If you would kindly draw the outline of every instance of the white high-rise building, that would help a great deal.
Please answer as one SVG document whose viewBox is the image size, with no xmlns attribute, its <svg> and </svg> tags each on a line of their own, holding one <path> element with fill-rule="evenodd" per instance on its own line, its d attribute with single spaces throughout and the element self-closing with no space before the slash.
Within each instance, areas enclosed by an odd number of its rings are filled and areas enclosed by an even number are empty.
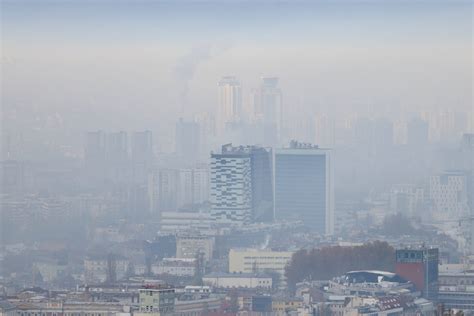
<svg viewBox="0 0 474 316">
<path fill-rule="evenodd" d="M 242 225 L 249 222 L 251 218 L 252 200 L 251 165 L 251 159 L 249 153 L 236 154 L 238 153 L 223 153 L 221 154 L 211 154 L 211 186 L 210 190 L 211 212 L 212 216 L 218 224 L 237 226 Z"/>
<path fill-rule="evenodd" d="M 264 145 L 269 146 L 276 146 L 280 140 L 281 135 L 282 115 L 282 94 L 280 88 L 278 88 L 278 77 L 263 77 L 260 87 L 253 92 L 253 101 L 254 105 L 253 110 L 253 117 L 255 121 L 260 123 L 263 125 L 264 137 Z"/>
<path fill-rule="evenodd" d="M 209 201 L 209 169 L 204 166 L 199 166 L 195 168 L 169 169 L 160 169 L 158 173 L 154 177 L 154 181 L 152 185 L 156 187 L 154 190 L 158 207 L 161 212 L 173 212 L 179 209 L 193 207 L 203 203 Z"/>
<path fill-rule="evenodd" d="M 469 120 L 468 130 L 470 133 L 474 133 L 474 102 L 472 108 L 470 112 L 468 112 Z"/>
<path fill-rule="evenodd" d="M 218 115 L 217 124 L 218 130 L 223 131 L 227 124 L 238 122 L 241 118 L 242 104 L 242 92 L 241 85 L 237 78 L 232 76 L 225 76 L 219 81 L 218 86 Z"/>
<path fill-rule="evenodd" d="M 193 204 L 193 169 L 188 168 L 186 169 L 179 169 L 177 173 L 178 177 L 177 186 L 178 184 L 177 195 L 177 207 L 180 208 L 184 206 L 188 206 Z"/>
<path fill-rule="evenodd" d="M 204 167 L 200 167 L 196 168 L 178 169 L 178 183 L 177 206 L 179 208 L 192 205 L 201 204 L 209 200 L 209 169 Z"/>
<path fill-rule="evenodd" d="M 335 144 L 335 136 L 336 124 L 334 119 L 327 116 L 328 115 L 316 115 L 314 121 L 315 135 L 314 139 L 314 143 L 324 147 L 333 147 Z"/>
<path fill-rule="evenodd" d="M 410 217 L 417 215 L 422 208 L 424 203 L 424 189 L 415 185 L 411 184 L 399 184 L 392 186 L 390 192 L 390 205 L 393 212 L 402 213 Z"/>
<path fill-rule="evenodd" d="M 206 167 L 198 167 L 193 170 L 193 204 L 201 204 L 205 202 L 209 201 L 209 185 L 210 179 L 209 174 L 209 170 L 206 165 Z"/>
<path fill-rule="evenodd" d="M 178 170 L 176 169 L 159 169 L 158 190 L 158 203 L 160 212 L 169 211 L 175 211 L 178 207 L 178 181 L 179 183 Z"/>
<path fill-rule="evenodd" d="M 466 216 L 469 208 L 468 201 L 468 182 L 467 173 L 460 171 L 448 171 L 437 175 L 431 176 L 430 181 L 430 198 L 432 202 L 433 211 L 436 217 L 443 219 L 451 219 L 462 216 Z"/>
</svg>

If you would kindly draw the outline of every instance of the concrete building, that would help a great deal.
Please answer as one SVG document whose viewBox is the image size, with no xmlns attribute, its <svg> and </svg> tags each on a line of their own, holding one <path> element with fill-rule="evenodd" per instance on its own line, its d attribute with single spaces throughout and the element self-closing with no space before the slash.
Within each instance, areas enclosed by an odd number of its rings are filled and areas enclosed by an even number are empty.
<svg viewBox="0 0 474 316">
<path fill-rule="evenodd" d="M 460 265 L 463 266 L 453 271 L 446 269 L 441 270 L 439 276 L 439 285 L 438 302 L 442 304 L 445 309 L 459 309 L 465 311 L 474 311 L 474 271 L 470 270 L 466 270 L 464 265 Z M 444 268 L 441 264 L 440 269 Z"/>
<path fill-rule="evenodd" d="M 192 121 L 186 121 L 181 117 L 177 122 L 175 128 L 175 151 L 178 157 L 182 162 L 187 163 L 194 163 L 198 161 L 201 153 L 200 128 L 199 123 Z"/>
<path fill-rule="evenodd" d="M 158 208 L 160 212 L 171 211 L 176 211 L 178 206 L 178 169 L 167 169 L 160 169 L 157 175 L 158 177 L 156 183 L 157 189 L 154 191 L 157 191 L 157 202 Z"/>
<path fill-rule="evenodd" d="M 85 280 L 89 283 L 102 283 L 107 281 L 112 282 L 123 279 L 126 275 L 129 265 L 129 261 L 126 259 L 118 256 L 110 255 L 108 256 L 91 256 L 85 259 L 84 262 Z"/>
<path fill-rule="evenodd" d="M 425 146 L 429 143 L 429 123 L 421 118 L 414 118 L 407 122 L 407 144 L 414 147 Z"/>
<path fill-rule="evenodd" d="M 232 146 L 232 144 L 222 145 L 221 154 L 211 154 L 211 163 L 212 205 L 213 213 L 218 223 L 239 225 L 243 222 L 237 218 L 241 212 L 245 218 L 244 222 L 254 221 L 259 222 L 268 222 L 273 221 L 272 153 L 271 149 L 255 146 Z"/>
<path fill-rule="evenodd" d="M 195 258 L 200 253 L 202 253 L 205 260 L 208 261 L 212 258 L 214 247 L 215 242 L 213 237 L 193 235 L 182 235 L 177 237 L 176 244 L 176 258 Z"/>
<path fill-rule="evenodd" d="M 285 267 L 291 260 L 292 252 L 252 249 L 231 249 L 229 252 L 229 273 L 238 273 L 275 272 L 279 274 L 283 279 L 285 272 Z"/>
<path fill-rule="evenodd" d="M 17 310 L 16 306 L 8 301 L 2 301 L 4 300 L 0 301 L 0 316 L 17 316 Z"/>
<path fill-rule="evenodd" d="M 128 183 L 130 175 L 129 160 L 129 156 L 128 137 L 127 133 L 123 131 L 108 133 L 107 138 L 106 146 L 107 176 L 106 174 L 108 180 L 114 183 Z"/>
<path fill-rule="evenodd" d="M 418 249 L 400 249 L 396 250 L 396 257 L 395 272 L 403 278 L 410 281 L 415 285 L 416 289 L 422 292 L 424 298 L 436 301 L 438 293 L 438 275 L 439 253 L 438 248 L 420 248 Z"/>
<path fill-rule="evenodd" d="M 136 163 L 145 163 L 147 164 L 152 162 L 153 156 L 153 143 L 152 132 L 148 130 L 144 131 L 137 131 L 132 134 L 131 148 L 131 152 L 132 160 Z"/>
<path fill-rule="evenodd" d="M 182 211 L 178 212 L 162 212 L 160 219 L 160 231 L 168 233 L 178 233 L 184 231 L 198 231 L 202 233 L 209 232 L 213 229 L 212 228 L 213 220 L 210 213 L 207 211 L 185 212 Z"/>
<path fill-rule="evenodd" d="M 241 151 L 239 152 L 234 151 L 232 152 L 223 152 L 219 154 L 211 154 L 211 186 L 210 191 L 211 213 L 217 224 L 233 226 L 240 226 L 250 222 L 252 206 L 251 158 L 248 152 Z"/>
<path fill-rule="evenodd" d="M 107 134 L 106 153 L 108 163 L 113 162 L 119 164 L 125 164 L 128 160 L 128 134 L 124 131 L 117 132 Z"/>
<path fill-rule="evenodd" d="M 277 149 L 275 153 L 275 163 L 274 170 L 275 178 L 274 182 L 275 206 L 275 219 L 281 221 L 288 220 L 297 221 L 301 221 L 314 231 L 323 234 L 333 234 L 334 228 L 334 190 L 332 158 L 331 160 L 330 150 L 317 147 L 309 144 L 305 144 L 292 141 L 289 148 Z"/>
<path fill-rule="evenodd" d="M 26 180 L 25 163 L 20 161 L 12 160 L 0 161 L 0 172 L 1 178 L 0 183 L 2 187 L 2 193 L 6 193 L 23 192 L 26 186 Z"/>
<path fill-rule="evenodd" d="M 130 308 L 120 303 L 90 302 L 69 302 L 53 301 L 29 302 L 21 302 L 15 303 L 16 307 L 16 315 L 24 316 L 47 315 L 70 316 L 75 316 L 79 315 L 86 316 L 95 316 L 99 315 L 104 316 L 131 316 Z"/>
<path fill-rule="evenodd" d="M 421 211 L 423 207 L 425 202 L 424 193 L 424 189 L 420 187 L 414 185 L 408 184 L 393 185 L 390 191 L 390 206 L 392 211 L 397 213 L 401 213 L 409 217 L 417 215 Z"/>
<path fill-rule="evenodd" d="M 253 92 L 253 100 L 254 106 L 252 115 L 254 120 L 262 125 L 263 129 L 263 145 L 273 147 L 277 146 L 281 137 L 282 113 L 282 94 L 281 90 L 278 86 L 278 77 L 264 77 L 261 82 L 260 87 Z"/>
<path fill-rule="evenodd" d="M 218 84 L 218 100 L 217 123 L 217 127 L 220 132 L 224 131 L 227 125 L 238 122 L 240 121 L 242 113 L 242 94 L 241 85 L 237 78 L 232 76 L 226 76 L 221 79 Z"/>
<path fill-rule="evenodd" d="M 86 134 L 84 155 L 85 171 L 90 183 L 101 184 L 104 180 L 105 176 L 106 164 L 106 135 L 104 131 L 99 130 L 94 132 L 89 132 Z"/>
<path fill-rule="evenodd" d="M 445 172 L 430 177 L 430 183 L 429 194 L 432 205 L 432 210 L 437 218 L 442 219 L 451 219 L 462 216 L 467 216 L 469 211 L 468 188 L 468 175 L 463 171 L 445 171 Z"/>
<path fill-rule="evenodd" d="M 209 169 L 205 166 L 200 167 L 181 169 L 178 170 L 177 204 L 178 208 L 193 205 L 197 205 L 209 201 Z"/>
<path fill-rule="evenodd" d="M 161 262 L 152 265 L 151 268 L 152 273 L 158 275 L 162 274 L 166 274 L 181 277 L 191 277 L 195 275 L 196 267 L 196 258 L 164 258 Z"/>
<path fill-rule="evenodd" d="M 154 156 L 153 147 L 153 143 L 152 132 L 148 130 L 145 131 L 133 132 L 131 139 L 131 160 L 133 168 L 132 169 L 132 180 L 136 183 L 142 184 L 147 182 L 149 173 L 153 165 Z"/>
<path fill-rule="evenodd" d="M 160 212 L 170 212 L 185 208 L 191 208 L 209 201 L 209 185 L 210 180 L 209 169 L 205 166 L 198 166 L 192 168 L 172 169 L 168 168 L 164 169 L 160 169 L 153 182 L 155 189 L 158 208 Z"/>
<path fill-rule="evenodd" d="M 272 277 L 268 275 L 263 274 L 251 273 L 211 273 L 203 277 L 203 283 L 209 286 L 217 288 L 259 288 L 272 289 Z"/>
<path fill-rule="evenodd" d="M 415 294 L 416 290 L 413 284 L 409 281 L 392 272 L 368 270 L 363 270 L 361 271 L 351 271 L 346 273 L 342 276 L 330 280 L 326 290 L 326 292 L 332 295 L 348 296 L 352 295 L 357 296 L 367 296 L 380 297 L 392 295 L 408 295 L 419 296 L 419 292 Z"/>
<path fill-rule="evenodd" d="M 273 183 L 273 158 L 272 149 L 255 146 L 248 147 L 251 161 L 251 171 L 252 193 L 252 221 L 257 222 L 273 222 L 274 218 L 274 206 Z"/>
<path fill-rule="evenodd" d="M 175 289 L 167 286 L 147 286 L 139 290 L 139 312 L 133 315 L 140 316 L 153 316 L 174 315 L 175 305 Z"/>
<path fill-rule="evenodd" d="M 315 130 L 314 141 L 321 146 L 330 147 L 334 146 L 336 142 L 336 124 L 335 119 L 328 116 L 324 114 L 317 114 L 314 119 L 314 128 Z"/>
<path fill-rule="evenodd" d="M 174 316 L 195 316 L 199 315 L 203 316 L 208 315 L 222 315 L 218 312 L 220 312 L 222 308 L 222 299 L 219 297 L 197 297 L 199 298 L 184 299 L 180 299 L 175 302 Z"/>
</svg>

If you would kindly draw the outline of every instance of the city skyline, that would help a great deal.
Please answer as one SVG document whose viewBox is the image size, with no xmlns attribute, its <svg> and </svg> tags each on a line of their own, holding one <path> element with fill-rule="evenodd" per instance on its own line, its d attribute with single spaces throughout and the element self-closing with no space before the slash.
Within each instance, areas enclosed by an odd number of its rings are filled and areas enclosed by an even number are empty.
<svg viewBox="0 0 474 316">
<path fill-rule="evenodd" d="M 474 315 L 474 195 L 473 2 L 462 0 L 318 0 L 314 1 L 246 0 L 205 1 L 181 0 L 0 0 L 1 23 L 0 82 L 0 316 L 429 316 Z"/>
</svg>

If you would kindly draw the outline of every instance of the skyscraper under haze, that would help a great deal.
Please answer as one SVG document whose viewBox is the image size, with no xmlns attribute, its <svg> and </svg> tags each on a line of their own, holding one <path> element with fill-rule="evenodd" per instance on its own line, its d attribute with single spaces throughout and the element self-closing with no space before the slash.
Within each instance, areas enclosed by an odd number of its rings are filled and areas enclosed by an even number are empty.
<svg viewBox="0 0 474 316">
<path fill-rule="evenodd" d="M 249 153 L 243 150 L 224 151 L 221 153 L 217 154 L 211 153 L 211 183 L 210 190 L 211 212 L 212 216 L 218 224 L 233 226 L 239 226 L 250 222 L 251 218 L 252 199 L 251 166 L 251 159 Z"/>
<path fill-rule="evenodd" d="M 123 131 L 111 133 L 107 134 L 107 142 L 106 146 L 107 158 L 108 163 L 118 164 L 122 164 L 122 165 L 126 163 L 128 159 L 128 138 L 127 133 Z"/>
<path fill-rule="evenodd" d="M 253 97 L 254 107 L 253 112 L 254 119 L 262 124 L 264 133 L 263 137 L 265 145 L 274 147 L 278 144 L 281 132 L 282 108 L 282 96 L 280 88 L 278 88 L 278 77 L 264 77 L 259 88 L 254 92 Z"/>
<path fill-rule="evenodd" d="M 272 150 L 256 146 L 232 146 L 232 144 L 228 144 L 223 146 L 220 154 L 211 154 L 211 201 L 214 216 L 218 222 L 225 222 L 222 217 L 222 214 L 226 214 L 226 218 L 233 218 L 231 224 L 238 224 L 240 220 L 228 215 L 235 213 L 235 208 L 239 207 L 245 215 L 245 221 L 268 222 L 273 220 L 273 198 L 272 175 Z"/>
<path fill-rule="evenodd" d="M 105 132 L 98 130 L 100 131 L 88 132 L 86 136 L 85 155 L 85 159 L 86 167 L 95 167 L 99 164 L 101 168 L 104 163 L 106 155 L 106 136 Z"/>
<path fill-rule="evenodd" d="M 222 131 L 226 129 L 226 125 L 237 122 L 241 119 L 242 103 L 242 94 L 241 85 L 237 78 L 232 76 L 225 76 L 219 81 L 218 86 L 218 115 L 217 124 L 218 130 Z"/>
<path fill-rule="evenodd" d="M 132 136 L 132 159 L 134 163 L 151 163 L 153 156 L 152 132 L 147 130 L 147 131 L 134 132 Z"/>
<path fill-rule="evenodd" d="M 275 220 L 297 220 L 302 222 L 314 231 L 323 234 L 332 234 L 334 225 L 334 204 L 332 160 L 329 149 L 322 149 L 316 146 L 292 141 L 288 148 L 278 149 L 275 152 Z"/>
<path fill-rule="evenodd" d="M 200 138 L 200 128 L 198 123 L 193 121 L 186 121 L 181 118 L 176 124 L 175 135 L 175 148 L 177 156 L 185 163 L 192 163 L 198 161 L 200 154 L 200 145 L 201 147 Z"/>
<path fill-rule="evenodd" d="M 137 183 L 142 184 L 148 180 L 148 174 L 152 166 L 153 162 L 153 151 L 152 132 L 147 130 L 147 131 L 134 132 L 132 135 L 131 148 L 131 154 L 133 166 L 133 180 Z"/>
<path fill-rule="evenodd" d="M 98 130 L 100 131 L 89 132 L 86 134 L 84 158 L 85 162 L 85 168 L 88 185 L 93 184 L 95 185 L 103 183 L 106 174 L 105 170 L 106 164 L 106 135 L 104 131 Z"/>
<path fill-rule="evenodd" d="M 413 146 L 423 146 L 429 144 L 429 123 L 419 118 L 412 118 L 407 124 L 407 144 Z"/>
<path fill-rule="evenodd" d="M 250 146 L 249 150 L 251 161 L 252 200 L 252 220 L 258 222 L 270 222 L 274 220 L 273 207 L 273 156 L 271 148 L 265 148 L 257 146 Z"/>
<path fill-rule="evenodd" d="M 114 182 L 126 182 L 129 176 L 128 169 L 129 171 L 128 142 L 128 137 L 127 133 L 123 131 L 115 132 L 107 134 L 106 152 L 107 166 L 107 178 Z"/>
</svg>

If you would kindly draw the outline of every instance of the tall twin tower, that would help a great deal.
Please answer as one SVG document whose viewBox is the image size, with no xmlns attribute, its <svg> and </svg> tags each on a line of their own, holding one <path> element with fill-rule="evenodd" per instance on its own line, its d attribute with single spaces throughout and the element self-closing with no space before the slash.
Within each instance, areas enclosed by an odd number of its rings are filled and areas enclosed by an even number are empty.
<svg viewBox="0 0 474 316">
<path fill-rule="evenodd" d="M 273 146 L 277 145 L 280 138 L 281 131 L 282 109 L 282 96 L 281 91 L 278 87 L 278 78 L 274 77 L 263 77 L 259 87 L 253 90 L 245 111 L 243 106 L 242 87 L 240 82 L 236 77 L 230 76 L 226 76 L 219 81 L 218 88 L 218 98 L 217 127 L 218 131 L 222 133 L 242 124 L 247 123 L 258 125 L 261 131 L 262 137 L 262 143 L 267 146 Z"/>
<path fill-rule="evenodd" d="M 252 91 L 249 105 L 244 111 L 242 103 L 242 84 L 233 76 L 222 77 L 218 85 L 219 101 L 218 105 L 217 130 L 222 135 L 228 135 L 237 129 L 248 129 L 252 131 L 250 138 L 246 138 L 245 143 L 250 139 L 252 144 L 263 144 L 259 146 L 233 146 L 229 144 L 222 146 L 221 152 L 211 154 L 211 175 L 210 198 L 213 217 L 218 224 L 234 226 L 239 226 L 254 222 L 270 222 L 274 220 L 282 222 L 301 222 L 313 231 L 323 234 L 332 234 L 334 229 L 333 169 L 330 151 L 313 145 L 293 141 L 286 148 L 280 148 L 282 127 L 282 94 L 276 77 L 263 77 L 258 88 Z"/>
</svg>

